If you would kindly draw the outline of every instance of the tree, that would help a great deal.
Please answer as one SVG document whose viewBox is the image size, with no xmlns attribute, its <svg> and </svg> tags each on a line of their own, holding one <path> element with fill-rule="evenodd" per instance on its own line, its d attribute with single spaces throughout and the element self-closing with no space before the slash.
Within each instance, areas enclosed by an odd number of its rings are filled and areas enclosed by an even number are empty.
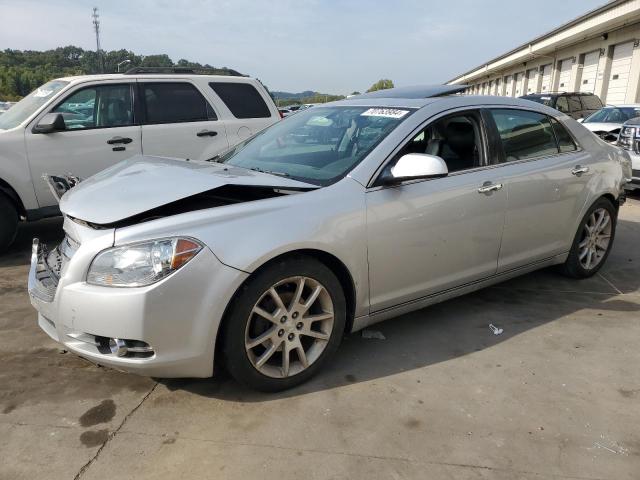
<svg viewBox="0 0 640 480">
<path fill-rule="evenodd" d="M 358 91 L 355 91 L 350 94 L 351 95 L 359 95 L 362 93 Z"/>
<path fill-rule="evenodd" d="M 381 79 L 372 85 L 367 91 L 367 92 L 371 92 L 386 89 L 394 88 L 394 84 L 392 80 L 386 79 Z"/>
</svg>

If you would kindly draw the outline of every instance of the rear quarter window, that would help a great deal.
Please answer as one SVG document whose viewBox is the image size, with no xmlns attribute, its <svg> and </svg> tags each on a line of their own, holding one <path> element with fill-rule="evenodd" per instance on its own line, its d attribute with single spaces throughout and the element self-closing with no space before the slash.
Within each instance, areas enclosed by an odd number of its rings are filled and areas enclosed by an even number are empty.
<svg viewBox="0 0 640 480">
<path fill-rule="evenodd" d="M 577 147 L 573 139 L 567 130 L 560 122 L 553 118 L 551 118 L 552 127 L 555 134 L 558 145 L 559 151 L 562 153 L 569 152 L 577 150 Z"/>
<path fill-rule="evenodd" d="M 586 95 L 581 97 L 583 108 L 589 110 L 597 110 L 601 109 L 603 105 L 599 98 L 595 95 Z"/>
<path fill-rule="evenodd" d="M 209 85 L 225 104 L 236 118 L 242 119 L 257 118 L 271 118 L 271 113 L 263 98 L 253 85 L 247 83 L 227 82 L 210 82 Z"/>
</svg>

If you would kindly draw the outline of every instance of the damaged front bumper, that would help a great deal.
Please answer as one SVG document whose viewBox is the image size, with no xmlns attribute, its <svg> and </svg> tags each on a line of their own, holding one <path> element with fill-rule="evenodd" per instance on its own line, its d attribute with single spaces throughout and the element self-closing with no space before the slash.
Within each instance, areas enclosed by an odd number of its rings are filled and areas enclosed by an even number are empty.
<svg viewBox="0 0 640 480">
<path fill-rule="evenodd" d="M 194 259 L 172 275 L 150 286 L 130 288 L 101 287 L 85 283 L 86 272 L 94 256 L 105 247 L 105 242 L 89 242 L 87 246 L 78 244 L 75 251 L 67 249 L 66 244 L 77 246 L 67 235 L 61 245 L 50 251 L 36 239 L 33 243 L 28 289 L 31 302 L 38 312 L 38 323 L 41 329 L 67 349 L 98 364 L 148 376 L 169 377 L 210 377 L 213 372 L 215 338 L 231 289 L 240 285 L 248 274 L 221 264 L 209 249 L 205 248 Z"/>
</svg>

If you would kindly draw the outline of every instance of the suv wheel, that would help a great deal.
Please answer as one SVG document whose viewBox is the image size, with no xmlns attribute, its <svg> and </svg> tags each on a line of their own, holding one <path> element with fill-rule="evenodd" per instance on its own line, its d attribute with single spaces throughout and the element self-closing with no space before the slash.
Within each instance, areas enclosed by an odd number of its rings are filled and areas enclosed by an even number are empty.
<svg viewBox="0 0 640 480">
<path fill-rule="evenodd" d="M 592 205 L 583 218 L 577 232 L 569 255 L 563 267 L 563 274 L 573 278 L 586 278 L 592 276 L 601 268 L 609 254 L 612 247 L 615 234 L 617 218 L 617 212 L 611 201 L 605 198 L 601 198 Z"/>
<path fill-rule="evenodd" d="M 346 302 L 340 283 L 330 269 L 313 258 L 301 256 L 288 258 L 267 267 L 246 283 L 233 300 L 224 328 L 224 347 L 225 365 L 235 379 L 257 390 L 273 392 L 290 388 L 307 380 L 320 370 L 337 349 L 344 331 L 346 316 Z"/>
<path fill-rule="evenodd" d="M 0 193 L 0 252 L 4 252 L 14 240 L 17 233 L 18 219 L 19 219 L 18 214 L 12 202 L 4 195 Z"/>
</svg>

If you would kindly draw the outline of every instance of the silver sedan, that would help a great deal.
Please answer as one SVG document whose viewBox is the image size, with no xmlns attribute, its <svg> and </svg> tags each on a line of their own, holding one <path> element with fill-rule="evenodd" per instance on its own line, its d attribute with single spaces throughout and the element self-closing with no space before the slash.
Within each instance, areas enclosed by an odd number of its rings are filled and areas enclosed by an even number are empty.
<svg viewBox="0 0 640 480">
<path fill-rule="evenodd" d="M 66 236 L 61 245 L 49 250 L 35 239 L 29 281 L 29 293 L 42 329 L 66 348 L 97 363 L 140 374 L 167 377 L 210 377 L 215 363 L 221 361 L 236 379 L 254 388 L 267 391 L 286 389 L 305 381 L 326 365 L 345 333 L 553 264 L 573 279 L 591 276 L 604 264 L 614 239 L 618 208 L 624 200 L 624 185 L 631 176 L 628 152 L 602 141 L 568 116 L 542 105 L 513 98 L 459 96 L 455 87 L 414 87 L 367 94 L 305 110 L 267 129 L 210 163 L 151 157 L 133 157 L 82 182 L 66 193 L 61 201 Z"/>
</svg>

